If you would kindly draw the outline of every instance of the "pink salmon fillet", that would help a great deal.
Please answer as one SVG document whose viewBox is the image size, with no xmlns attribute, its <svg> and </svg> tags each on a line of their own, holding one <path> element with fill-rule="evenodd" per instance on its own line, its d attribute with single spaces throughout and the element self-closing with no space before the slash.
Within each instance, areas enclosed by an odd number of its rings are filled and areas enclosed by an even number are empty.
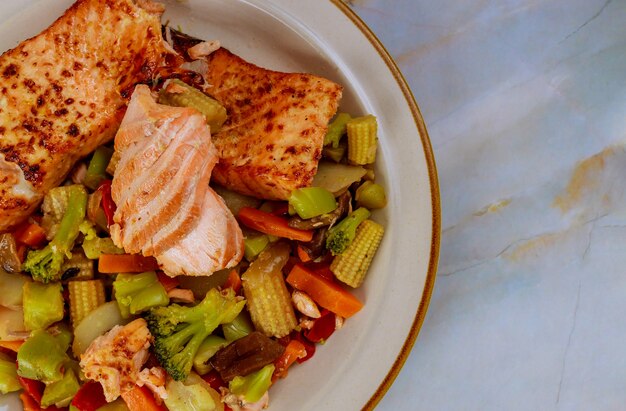
<svg viewBox="0 0 626 411">
<path fill-rule="evenodd" d="M 125 111 L 127 100 L 123 95 L 136 84 L 149 80 L 166 58 L 172 56 L 162 39 L 160 21 L 164 6 L 147 0 L 78 0 L 48 28 L 38 35 L 21 43 L 0 56 L 0 201 L 0 232 L 10 229 L 28 217 L 36 208 L 48 190 L 61 184 L 76 161 L 113 138 Z"/>
<path fill-rule="evenodd" d="M 120 160 L 116 168 L 112 184 L 112 197 L 117 206 L 114 218 L 115 224 L 111 226 L 111 236 L 115 244 L 130 253 L 141 253 L 146 256 L 155 256 L 165 273 L 171 276 L 181 275 L 202 276 L 236 265 L 243 257 L 243 235 L 237 222 L 221 198 L 208 186 L 212 170 L 218 160 L 208 126 L 202 114 L 194 109 L 165 106 L 156 103 L 148 87 L 138 84 L 132 96 L 125 116 L 115 139 L 115 150 L 120 154 Z"/>
</svg>

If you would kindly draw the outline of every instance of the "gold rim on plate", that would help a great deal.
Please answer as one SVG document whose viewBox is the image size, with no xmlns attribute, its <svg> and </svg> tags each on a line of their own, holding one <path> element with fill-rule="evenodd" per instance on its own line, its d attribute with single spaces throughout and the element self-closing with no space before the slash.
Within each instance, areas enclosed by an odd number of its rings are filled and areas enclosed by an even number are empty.
<svg viewBox="0 0 626 411">
<path fill-rule="evenodd" d="M 342 0 L 329 0 L 346 15 L 365 36 L 377 51 L 386 64 L 396 80 L 403 94 L 410 109 L 417 127 L 425 154 L 428 170 L 431 194 L 431 203 L 433 216 L 431 245 L 428 268 L 425 286 L 417 312 L 406 339 L 391 368 L 374 393 L 361 410 L 373 410 L 387 392 L 403 367 L 416 340 L 424 320 L 433 291 L 437 269 L 440 247 L 441 214 L 438 179 L 435 161 L 431 144 L 425 124 L 419 108 L 405 78 L 397 65 L 382 43 L 372 31 L 356 13 Z"/>
</svg>

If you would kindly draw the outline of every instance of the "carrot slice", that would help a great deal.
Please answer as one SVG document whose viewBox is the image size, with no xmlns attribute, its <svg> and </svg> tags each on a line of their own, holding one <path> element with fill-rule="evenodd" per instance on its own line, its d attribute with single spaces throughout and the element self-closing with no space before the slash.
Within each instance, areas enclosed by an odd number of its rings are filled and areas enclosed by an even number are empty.
<svg viewBox="0 0 626 411">
<path fill-rule="evenodd" d="M 158 272 L 157 277 L 159 281 L 163 286 L 166 292 L 170 292 L 169 291 L 174 289 L 180 285 L 180 282 L 176 278 L 168 276 L 162 272 Z"/>
<path fill-rule="evenodd" d="M 15 341 L 0 341 L 0 348 L 4 348 L 17 353 L 17 352 L 21 346 L 24 342 L 25 341 L 19 340 Z"/>
<path fill-rule="evenodd" d="M 239 275 L 236 270 L 231 270 L 229 273 L 228 277 L 222 288 L 224 289 L 228 288 L 232 288 L 235 293 L 238 293 L 242 285 L 241 279 Z"/>
<path fill-rule="evenodd" d="M 122 254 L 118 255 L 110 254 L 104 254 L 99 257 L 98 268 L 99 272 L 108 274 L 127 273 L 138 273 L 157 270 L 159 267 L 155 257 L 148 257 L 138 254 Z"/>
<path fill-rule="evenodd" d="M 271 380 L 275 380 L 279 378 L 285 378 L 288 373 L 288 368 L 299 359 L 307 357 L 306 347 L 300 341 L 296 340 L 291 340 L 285 348 L 283 353 L 274 363 L 275 367 L 276 367 Z"/>
<path fill-rule="evenodd" d="M 26 222 L 17 228 L 14 234 L 16 241 L 20 242 L 29 246 L 36 247 L 42 244 L 46 239 L 46 235 L 45 231 L 41 226 L 36 223 L 32 223 Z"/>
<path fill-rule="evenodd" d="M 338 284 L 315 274 L 299 264 L 296 264 L 287 277 L 286 281 L 295 288 L 304 291 L 315 301 L 321 306 L 345 318 L 352 316 L 363 307 L 363 303 L 349 292 L 345 290 Z"/>
<path fill-rule="evenodd" d="M 278 216 L 250 207 L 244 207 L 240 209 L 237 217 L 241 223 L 248 227 L 267 234 L 299 241 L 308 242 L 312 240 L 313 235 L 313 231 L 309 230 L 302 230 L 290 227 L 287 220 Z"/>
<path fill-rule="evenodd" d="M 19 396 L 19 397 L 22 402 L 24 411 L 40 411 L 42 410 L 40 406 L 30 395 L 25 392 L 22 392 Z"/>
<path fill-rule="evenodd" d="M 309 255 L 304 249 L 301 245 L 298 244 L 297 247 L 297 252 L 298 256 L 302 262 L 306 262 L 304 263 L 311 261 L 311 257 Z"/>
<path fill-rule="evenodd" d="M 164 411 L 168 410 L 164 406 L 157 404 L 152 393 L 147 387 L 143 386 L 142 387 L 136 386 L 131 390 L 121 395 L 123 399 L 130 411 Z"/>
</svg>

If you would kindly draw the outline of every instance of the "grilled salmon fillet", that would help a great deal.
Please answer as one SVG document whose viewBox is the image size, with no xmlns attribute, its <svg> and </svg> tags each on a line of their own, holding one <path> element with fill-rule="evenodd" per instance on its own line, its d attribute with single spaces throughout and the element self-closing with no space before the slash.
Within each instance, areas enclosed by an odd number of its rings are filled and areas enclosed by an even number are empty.
<svg viewBox="0 0 626 411">
<path fill-rule="evenodd" d="M 205 91 L 226 107 L 229 117 L 219 132 L 213 135 L 213 140 L 218 152 L 219 161 L 213 173 L 213 180 L 230 189 L 244 194 L 266 199 L 287 199 L 294 189 L 310 186 L 316 172 L 328 123 L 335 113 L 342 94 L 342 87 L 331 81 L 311 74 L 283 73 L 264 69 L 247 62 L 221 47 L 208 57 L 207 86 Z"/>
<path fill-rule="evenodd" d="M 148 80 L 165 59 L 173 56 L 165 46 L 161 36 L 160 18 L 164 7 L 148 0 L 79 0 L 46 30 L 0 56 L 0 232 L 7 230 L 27 217 L 37 206 L 45 193 L 63 181 L 76 161 L 114 137 L 127 105 L 124 96 L 136 83 Z"/>
<path fill-rule="evenodd" d="M 152 336 L 144 319 L 139 318 L 124 326 L 116 326 L 109 332 L 95 339 L 81 357 L 80 365 L 86 378 L 100 382 L 102 386 L 107 402 L 113 401 L 121 395 L 135 387 L 136 382 L 139 378 L 141 368 L 147 360 L 149 355 L 148 349 L 152 341 Z"/>
<path fill-rule="evenodd" d="M 112 197 L 117 206 L 114 218 L 115 224 L 111 226 L 111 236 L 116 245 L 131 253 L 141 253 L 147 256 L 155 256 L 164 272 L 170 276 L 183 275 L 209 275 L 218 270 L 236 265 L 241 260 L 243 253 L 243 235 L 236 221 L 222 200 L 208 185 L 213 168 L 218 160 L 204 116 L 194 109 L 165 106 L 156 103 L 148 87 L 144 85 L 137 85 L 133 94 L 126 114 L 115 139 L 115 149 L 120 157 L 112 183 Z"/>
</svg>

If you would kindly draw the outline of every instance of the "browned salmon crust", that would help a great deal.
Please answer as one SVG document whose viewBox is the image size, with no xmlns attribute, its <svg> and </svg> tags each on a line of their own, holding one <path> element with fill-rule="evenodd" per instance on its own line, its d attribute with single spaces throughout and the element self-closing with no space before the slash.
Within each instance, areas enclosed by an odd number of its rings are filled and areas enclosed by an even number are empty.
<svg viewBox="0 0 626 411">
<path fill-rule="evenodd" d="M 220 160 L 213 172 L 213 181 L 240 193 L 267 199 L 287 199 L 293 189 L 310 186 L 316 172 L 328 123 L 336 111 L 342 94 L 342 88 L 334 82 L 314 75 L 294 73 L 290 74 L 267 70 L 250 63 L 222 48 L 208 56 L 207 92 L 219 101 L 226 107 L 229 117 L 221 130 L 212 136 Z"/>
<path fill-rule="evenodd" d="M 170 55 L 162 42 L 160 20 L 164 7 L 148 0 L 79 0 L 46 30 L 0 56 L 0 201 L 0 233 L 19 223 L 35 209 L 46 192 L 61 183 L 77 160 L 113 138 L 123 116 L 127 101 L 125 97 L 135 84 L 149 80 L 156 69 Z"/>
</svg>

